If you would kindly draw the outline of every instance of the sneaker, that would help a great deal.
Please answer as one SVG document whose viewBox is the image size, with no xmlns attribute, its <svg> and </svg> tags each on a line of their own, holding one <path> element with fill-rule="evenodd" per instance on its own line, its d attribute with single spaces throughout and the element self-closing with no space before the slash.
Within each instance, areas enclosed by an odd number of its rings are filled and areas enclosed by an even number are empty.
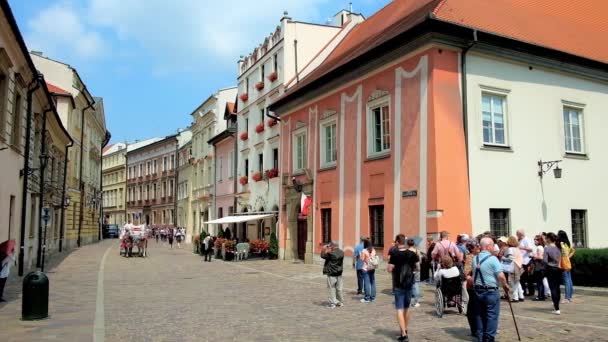
<svg viewBox="0 0 608 342">
<path fill-rule="evenodd" d="M 524 302 L 524 301 L 523 297 L 522 299 L 519 299 L 519 302 Z"/>
<path fill-rule="evenodd" d="M 339 307 L 343 307 L 345 305 L 341 302 L 340 302 L 335 306 Z"/>
<path fill-rule="evenodd" d="M 567 304 L 571 303 L 571 301 L 567 299 L 562 300 L 560 303 L 563 304 Z"/>
<path fill-rule="evenodd" d="M 561 314 L 560 310 L 554 310 L 552 311 L 551 312 L 551 313 L 557 315 L 561 315 Z"/>
<path fill-rule="evenodd" d="M 371 301 L 364 298 L 359 301 L 362 303 L 367 303 L 371 302 Z"/>
<path fill-rule="evenodd" d="M 396 340 L 400 341 L 409 342 L 409 338 L 406 334 L 405 336 L 401 336 Z"/>
<path fill-rule="evenodd" d="M 336 305 L 332 303 L 333 304 L 328 304 L 327 307 L 328 308 L 332 309 L 337 307 L 336 306 Z"/>
<path fill-rule="evenodd" d="M 545 301 L 545 298 L 542 298 L 536 297 L 532 300 L 535 301 Z"/>
</svg>

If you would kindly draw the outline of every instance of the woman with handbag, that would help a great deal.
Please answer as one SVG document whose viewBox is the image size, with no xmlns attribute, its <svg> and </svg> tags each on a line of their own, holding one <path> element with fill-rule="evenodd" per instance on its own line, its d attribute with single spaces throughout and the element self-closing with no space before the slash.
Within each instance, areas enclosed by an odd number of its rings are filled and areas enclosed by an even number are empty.
<svg viewBox="0 0 608 342">
<path fill-rule="evenodd" d="M 364 249 L 361 254 L 361 258 L 363 262 L 364 296 L 365 294 L 364 298 L 360 300 L 361 303 L 365 303 L 374 302 L 376 295 L 375 270 L 378 266 L 379 259 L 373 246 L 370 240 L 366 239 L 364 242 Z"/>
<path fill-rule="evenodd" d="M 503 256 L 502 262 L 503 266 L 503 271 L 509 273 L 508 280 L 510 289 L 511 287 L 510 301 L 513 302 L 524 301 L 523 291 L 519 292 L 519 284 L 522 271 L 522 267 L 523 257 L 518 247 L 519 243 L 515 236 L 510 236 L 507 240 L 508 249 L 506 251 Z"/>
<path fill-rule="evenodd" d="M 561 303 L 565 304 L 572 303 L 573 289 L 573 285 L 571 275 L 571 257 L 576 253 L 570 242 L 566 232 L 562 230 L 558 230 L 558 240 L 557 245 L 561 252 L 561 261 L 562 277 L 565 289 L 565 299 Z"/>
<path fill-rule="evenodd" d="M 538 295 L 532 300 L 537 301 L 544 301 L 546 298 L 546 291 L 544 282 L 546 281 L 544 269 L 544 264 L 543 260 L 544 254 L 544 241 L 541 235 L 537 235 L 534 239 L 534 242 L 536 246 L 535 252 L 531 254 L 532 262 L 532 272 L 533 278 L 536 284 L 536 288 Z"/>
<path fill-rule="evenodd" d="M 560 267 L 561 259 L 561 251 L 556 245 L 558 238 L 554 233 L 548 233 L 546 239 L 546 245 L 544 251 L 544 257 L 543 257 L 546 275 L 548 280 L 551 293 L 551 298 L 553 303 L 554 309 L 552 313 L 557 315 L 561 314 L 559 305 L 560 303 L 560 287 L 562 279 L 562 271 Z"/>
</svg>

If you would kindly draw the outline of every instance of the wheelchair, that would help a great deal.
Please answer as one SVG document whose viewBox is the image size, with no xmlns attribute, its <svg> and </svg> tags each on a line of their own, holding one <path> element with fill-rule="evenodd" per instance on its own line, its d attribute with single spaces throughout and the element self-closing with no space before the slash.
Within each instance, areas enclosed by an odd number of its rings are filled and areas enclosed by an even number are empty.
<svg viewBox="0 0 608 342">
<path fill-rule="evenodd" d="M 454 277 L 452 278 L 442 278 L 436 289 L 435 298 L 435 307 L 437 316 L 441 318 L 443 316 L 445 309 L 455 306 L 460 314 L 466 313 L 466 306 L 463 300 L 462 292 L 463 290 L 461 277 Z"/>
</svg>

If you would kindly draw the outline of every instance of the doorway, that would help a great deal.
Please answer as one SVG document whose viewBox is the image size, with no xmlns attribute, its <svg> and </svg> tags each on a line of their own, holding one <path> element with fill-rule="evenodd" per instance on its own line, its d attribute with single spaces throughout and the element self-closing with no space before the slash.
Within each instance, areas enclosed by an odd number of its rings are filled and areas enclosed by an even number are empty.
<svg viewBox="0 0 608 342">
<path fill-rule="evenodd" d="M 300 217 L 300 214 L 298 214 L 297 225 L 297 249 L 298 259 L 305 260 L 306 247 L 307 237 L 307 222 L 306 217 Z"/>
</svg>

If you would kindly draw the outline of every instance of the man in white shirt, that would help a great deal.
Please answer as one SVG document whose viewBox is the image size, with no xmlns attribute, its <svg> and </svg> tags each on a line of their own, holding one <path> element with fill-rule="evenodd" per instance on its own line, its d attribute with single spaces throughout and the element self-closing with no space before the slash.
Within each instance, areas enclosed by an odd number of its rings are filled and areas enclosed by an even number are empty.
<svg viewBox="0 0 608 342">
<path fill-rule="evenodd" d="M 522 255 L 523 260 L 522 264 L 523 272 L 520 279 L 520 284 L 521 288 L 519 291 L 521 296 L 522 294 L 526 296 L 534 296 L 535 286 L 532 275 L 530 274 L 531 256 L 534 249 L 534 244 L 532 240 L 525 236 L 525 231 L 522 229 L 520 229 L 515 232 L 519 241 L 519 248 Z"/>
</svg>

